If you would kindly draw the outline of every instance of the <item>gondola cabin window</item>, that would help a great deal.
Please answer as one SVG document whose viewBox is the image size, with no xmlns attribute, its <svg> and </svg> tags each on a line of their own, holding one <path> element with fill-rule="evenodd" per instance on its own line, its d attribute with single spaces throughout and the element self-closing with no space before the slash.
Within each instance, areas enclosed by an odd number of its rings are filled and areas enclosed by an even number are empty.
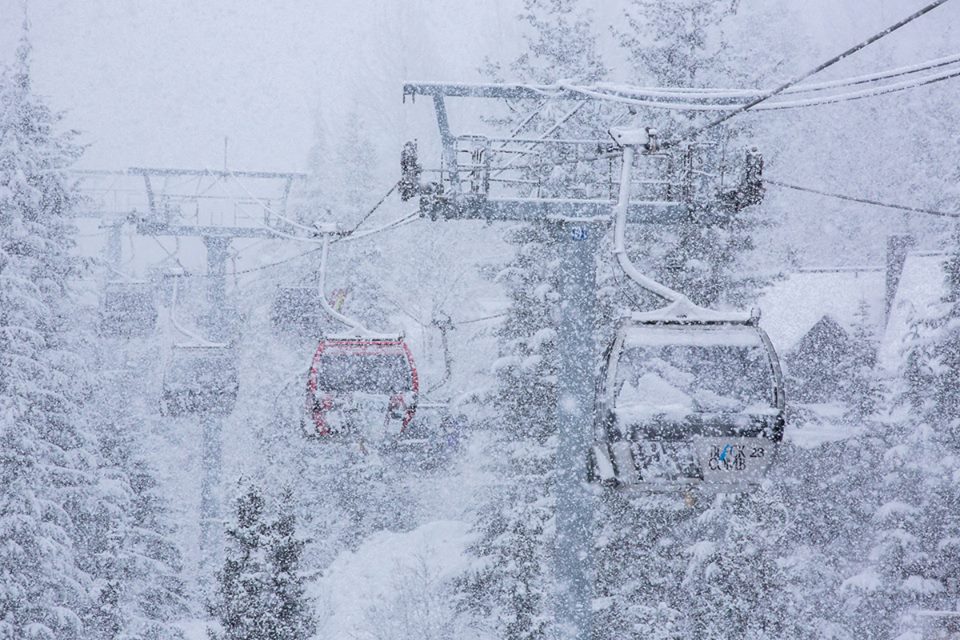
<svg viewBox="0 0 960 640">
<path fill-rule="evenodd" d="M 613 404 L 616 421 L 623 436 L 634 438 L 637 430 L 653 431 L 660 436 L 688 437 L 691 428 L 711 427 L 709 431 L 739 430 L 778 412 L 775 403 L 775 380 L 765 347 L 756 330 L 751 327 L 700 327 L 693 331 L 654 326 L 631 328 L 626 332 L 613 380 Z"/>
<path fill-rule="evenodd" d="M 169 377 L 171 382 L 184 384 L 197 385 L 204 387 L 216 387 L 223 377 L 227 375 L 227 371 L 230 367 L 230 359 L 198 355 L 196 356 L 184 356 L 175 360 L 170 367 Z"/>
<path fill-rule="evenodd" d="M 318 388 L 330 392 L 362 392 L 376 394 L 392 395 L 408 391 L 410 387 L 410 373 L 406 356 L 402 352 L 394 353 L 383 353 L 352 349 L 348 350 L 329 348 L 322 353 L 318 363 Z"/>
</svg>

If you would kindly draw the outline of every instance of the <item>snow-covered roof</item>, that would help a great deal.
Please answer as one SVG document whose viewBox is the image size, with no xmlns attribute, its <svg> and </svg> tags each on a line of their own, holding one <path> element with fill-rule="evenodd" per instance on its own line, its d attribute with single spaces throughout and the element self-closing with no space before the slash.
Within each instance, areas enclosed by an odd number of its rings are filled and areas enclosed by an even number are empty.
<svg viewBox="0 0 960 640">
<path fill-rule="evenodd" d="M 883 269 L 878 267 L 866 267 L 854 269 L 815 269 L 799 271 L 788 275 L 785 279 L 773 283 L 763 294 L 758 303 L 762 313 L 760 325 L 768 334 L 776 350 L 781 354 L 796 346 L 803 336 L 824 316 L 829 316 L 847 330 L 854 325 L 862 302 L 867 304 L 870 321 L 879 331 L 883 322 L 885 287 L 885 274 Z"/>
<path fill-rule="evenodd" d="M 931 305 L 936 304 L 945 293 L 944 273 L 943 267 L 948 255 L 938 252 L 914 252 L 907 255 L 881 343 L 879 354 L 879 366 L 889 372 L 895 372 L 899 366 L 901 345 L 909 330 L 912 319 L 923 312 Z"/>
</svg>

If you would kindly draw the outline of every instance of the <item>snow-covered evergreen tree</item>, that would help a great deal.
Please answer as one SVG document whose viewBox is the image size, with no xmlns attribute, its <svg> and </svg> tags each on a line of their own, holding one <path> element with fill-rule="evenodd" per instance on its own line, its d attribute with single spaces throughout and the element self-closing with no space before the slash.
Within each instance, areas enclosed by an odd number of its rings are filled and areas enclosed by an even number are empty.
<svg viewBox="0 0 960 640">
<path fill-rule="evenodd" d="M 960 386 L 960 325 L 957 320 L 960 316 L 960 252 L 955 250 L 944 262 L 944 293 L 937 307 L 925 310 L 922 315 L 916 318 L 912 330 L 912 338 L 905 347 L 903 375 L 905 382 L 904 398 L 929 426 L 936 427 L 942 442 L 960 446 L 960 394 L 955 393 Z M 960 227 L 956 227 L 951 243 L 955 248 L 960 238 Z"/>
<path fill-rule="evenodd" d="M 518 245 L 517 256 L 498 277 L 507 287 L 512 299 L 511 312 L 499 331 L 505 352 L 494 364 L 497 382 L 494 402 L 498 410 L 499 443 L 496 467 L 500 476 L 513 483 L 508 489 L 491 497 L 480 513 L 477 525 L 479 540 L 470 550 L 477 560 L 463 583 L 466 604 L 477 619 L 491 625 L 496 636 L 518 640 L 538 640 L 547 637 L 552 615 L 551 556 L 554 508 L 551 486 L 555 463 L 554 458 L 557 391 L 556 334 L 551 310 L 556 307 L 558 296 L 553 275 L 559 267 L 555 254 L 547 244 L 549 230 L 539 225 L 515 230 L 513 238 Z"/>
<path fill-rule="evenodd" d="M 523 9 L 518 17 L 529 30 L 524 34 L 528 49 L 510 64 L 510 70 L 522 81 L 536 83 L 552 83 L 562 80 L 572 80 L 583 83 L 592 83 L 601 79 L 608 73 L 600 51 L 599 42 L 593 21 L 593 13 L 580 2 L 573 0 L 524 0 Z"/>
<path fill-rule="evenodd" d="M 683 541 L 679 534 L 684 522 L 695 516 L 690 508 L 674 496 L 632 499 L 623 493 L 610 491 L 602 495 L 596 515 L 599 531 L 595 547 L 595 568 L 596 572 L 594 634 L 597 639 L 614 639 L 629 636 L 670 640 L 689 637 L 688 603 L 684 599 L 683 583 L 685 566 Z"/>
<path fill-rule="evenodd" d="M 138 451 L 135 435 L 144 422 L 132 411 L 136 405 L 128 379 L 119 382 L 115 380 L 103 385 L 96 396 L 98 409 L 90 421 L 100 425 L 98 435 L 100 466 L 98 470 L 100 489 L 97 513 L 91 523 L 92 532 L 83 542 L 88 570 L 94 580 L 93 593 L 96 603 L 90 616 L 89 637 L 104 640 L 123 637 L 163 640 L 181 638 L 183 633 L 174 624 L 189 613 L 186 589 L 181 575 L 182 567 L 180 552 L 174 541 L 169 509 L 160 494 L 155 472 Z"/>
<path fill-rule="evenodd" d="M 960 490 L 956 479 L 960 478 L 960 402 L 956 397 L 960 376 L 960 251 L 955 248 L 943 263 L 943 294 L 939 303 L 921 311 L 914 320 L 902 353 L 900 383 L 894 398 L 898 407 L 893 413 L 898 419 L 890 424 L 885 434 L 884 473 L 874 507 L 875 534 L 871 542 L 869 564 L 861 573 L 858 615 L 872 630 L 884 625 L 889 629 L 902 628 L 912 608 L 954 609 L 960 595 L 960 568 L 945 558 L 957 552 L 960 527 Z M 954 248 L 960 237 L 960 228 L 954 233 Z"/>
<path fill-rule="evenodd" d="M 847 383 L 843 391 L 848 408 L 846 419 L 852 422 L 863 421 L 875 416 L 880 408 L 884 390 L 877 368 L 877 340 L 874 335 L 866 302 L 862 301 L 859 307 L 851 336 L 852 340 L 852 347 L 848 362 L 844 368 L 844 375 Z"/>
<path fill-rule="evenodd" d="M 502 342 L 502 354 L 495 364 L 498 381 L 496 404 L 504 410 L 505 422 L 528 435 L 543 437 L 553 432 L 556 391 L 555 327 L 557 323 L 558 283 L 562 270 L 549 226 L 536 223 L 510 233 L 508 240 L 517 247 L 517 255 L 496 278 L 506 286 L 511 300 L 511 313 L 499 332 Z M 593 31 L 592 13 L 574 0 L 524 0 L 524 11 L 517 17 L 528 29 L 526 34 L 527 50 L 508 65 L 511 81 L 551 83 L 565 78 L 587 83 L 602 79 L 607 72 L 600 55 L 597 34 Z M 587 139 L 602 125 L 593 118 L 577 115 L 564 125 L 564 131 L 575 131 Z M 576 175 L 566 168 L 552 178 L 571 188 L 579 182 L 593 177 Z M 496 79 L 504 79 L 500 65 L 490 65 L 485 73 Z M 550 117 L 559 113 L 542 116 L 545 122 L 552 126 L 555 120 Z"/>
<path fill-rule="evenodd" d="M 365 124 L 355 105 L 349 112 L 335 152 L 335 164 L 332 175 L 336 178 L 336 205 L 334 209 L 337 213 L 339 220 L 345 224 L 356 224 L 382 194 L 375 193 L 383 186 L 375 180 L 375 165 L 372 143 L 366 132 Z"/>
<path fill-rule="evenodd" d="M 912 429 L 905 425 L 892 425 L 883 439 L 887 449 L 882 452 L 882 473 L 877 484 L 878 491 L 868 495 L 872 516 L 868 521 L 871 535 L 864 541 L 867 553 L 863 563 L 845 580 L 843 591 L 851 624 L 866 637 L 892 635 L 899 631 L 911 608 L 932 605 L 944 594 L 945 586 L 936 572 L 945 567 L 934 567 L 932 562 L 939 554 L 938 543 L 947 541 L 940 526 L 942 514 L 937 508 L 927 512 L 925 507 L 945 497 L 937 485 L 942 483 L 937 478 L 947 469 L 932 457 L 934 450 L 924 432 L 928 429 Z"/>
<path fill-rule="evenodd" d="M 559 302 L 556 278 L 560 265 L 555 252 L 549 244 L 549 230 L 541 225 L 517 229 L 510 238 L 518 246 L 516 257 L 497 277 L 507 287 L 511 298 L 511 311 L 499 331 L 503 353 L 494 363 L 497 379 L 496 402 L 508 431 L 512 437 L 538 438 L 542 441 L 553 432 L 555 422 L 557 373 L 555 314 L 551 313 Z"/>
<path fill-rule="evenodd" d="M 330 153 L 323 108 L 317 108 L 314 113 L 313 136 L 306 163 L 307 183 L 301 198 L 296 204 L 296 217 L 299 223 L 307 225 L 320 222 L 330 222 L 332 203 L 330 197 L 335 180 L 331 174 Z"/>
<path fill-rule="evenodd" d="M 13 69 L 0 74 L 0 453 L 0 571 L 0 637 L 68 640 L 84 636 L 83 619 L 90 608 L 90 576 L 82 570 L 76 544 L 87 534 L 94 494 L 94 445 L 81 414 L 88 381 L 71 347 L 70 324 L 74 312 L 66 281 L 74 266 L 69 254 L 69 214 L 78 197 L 65 171 L 81 153 L 72 133 L 57 131 L 62 118 L 31 90 L 30 47 L 25 30 Z"/>
<path fill-rule="evenodd" d="M 791 603 L 782 594 L 786 585 L 785 577 L 777 561 L 781 545 L 785 542 L 785 514 L 760 491 L 747 495 L 719 496 L 699 518 L 695 543 L 688 548 L 689 560 L 684 581 L 691 636 L 706 639 L 727 637 L 734 628 L 738 636 L 745 638 L 797 637 L 785 632 L 786 612 Z"/>
<path fill-rule="evenodd" d="M 629 0 L 623 13 L 627 27 L 618 32 L 620 46 L 626 51 L 637 75 L 638 84 L 653 84 L 664 87 L 696 87 L 715 80 L 719 64 L 725 71 L 731 69 L 721 57 L 728 47 L 727 43 L 717 37 L 717 27 L 737 11 L 738 0 L 717 2 L 712 0 Z"/>
<path fill-rule="evenodd" d="M 552 575 L 548 541 L 552 539 L 553 505 L 549 498 L 525 495 L 531 493 L 515 489 L 505 492 L 504 499 L 491 502 L 487 511 L 481 514 L 482 529 L 477 543 L 470 548 L 476 559 L 471 570 L 459 583 L 463 606 L 475 621 L 475 625 L 498 637 L 513 640 L 545 640 L 551 627 Z"/>
<path fill-rule="evenodd" d="M 311 637 L 316 627 L 312 606 L 305 593 L 304 579 L 300 572 L 304 542 L 297 537 L 295 515 L 285 508 L 275 515 L 268 514 L 266 501 L 257 487 L 249 485 L 237 500 L 234 525 L 227 529 L 229 549 L 223 568 L 219 573 L 216 599 L 209 607 L 220 623 L 221 631 L 211 635 L 224 640 L 258 640 L 264 638 L 281 638 L 293 640 L 305 640 Z M 280 502 L 288 505 L 291 496 L 287 493 Z"/>
</svg>

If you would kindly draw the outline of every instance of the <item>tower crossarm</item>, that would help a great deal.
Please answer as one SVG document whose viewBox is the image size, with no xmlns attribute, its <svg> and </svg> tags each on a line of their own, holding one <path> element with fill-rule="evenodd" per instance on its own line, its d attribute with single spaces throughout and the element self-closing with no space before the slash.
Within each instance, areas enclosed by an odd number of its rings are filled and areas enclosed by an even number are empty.
<svg viewBox="0 0 960 640">
<path fill-rule="evenodd" d="M 419 200 L 421 212 L 433 219 L 469 219 L 529 221 L 551 217 L 588 221 L 608 216 L 620 188 L 623 142 L 607 129 L 616 122 L 635 117 L 626 107 L 556 85 L 488 84 L 413 82 L 404 84 L 403 97 L 427 96 L 433 103 L 440 154 L 439 165 L 421 166 L 417 141 L 406 143 L 401 159 L 401 198 Z M 708 142 L 689 142 L 664 151 L 657 148 L 656 131 L 650 131 L 651 143 L 638 158 L 630 175 L 632 196 L 627 212 L 628 223 L 669 224 L 692 221 L 704 224 L 722 223 L 741 210 L 762 200 L 762 157 L 755 150 L 730 163 L 722 146 Z M 470 100 L 471 132 L 458 131 L 450 106 L 455 101 L 459 106 Z"/>
</svg>

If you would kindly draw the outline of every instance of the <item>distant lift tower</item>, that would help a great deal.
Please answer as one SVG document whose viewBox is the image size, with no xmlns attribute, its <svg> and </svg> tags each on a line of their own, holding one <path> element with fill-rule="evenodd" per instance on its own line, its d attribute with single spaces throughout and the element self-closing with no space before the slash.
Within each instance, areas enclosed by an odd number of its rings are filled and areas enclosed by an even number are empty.
<svg viewBox="0 0 960 640">
<path fill-rule="evenodd" d="M 605 134 L 599 122 L 593 137 L 566 136 L 571 121 L 579 114 L 579 122 L 608 118 L 627 115 L 625 106 L 618 115 L 587 96 L 550 87 L 421 83 L 404 85 L 404 98 L 423 96 L 432 100 L 439 132 L 441 164 L 433 171 L 420 166 L 416 142 L 407 143 L 401 157 L 401 197 L 419 200 L 421 211 L 432 219 L 537 222 L 549 226 L 564 270 L 560 279 L 561 317 L 558 335 L 559 352 L 556 547 L 556 571 L 560 582 L 556 609 L 558 634 L 565 640 L 589 640 L 591 633 L 591 589 L 592 505 L 585 486 L 586 462 L 592 439 L 595 405 L 596 256 L 600 239 L 612 222 L 612 208 L 618 196 L 622 146 Z M 754 152 L 748 154 L 743 172 L 727 190 L 714 172 L 703 170 L 711 151 L 707 146 L 689 144 L 665 153 L 657 150 L 655 132 L 639 132 L 640 157 L 633 174 L 633 198 L 627 208 L 627 222 L 666 225 L 689 220 L 692 214 L 704 225 L 760 201 L 762 159 Z M 496 100 L 530 110 L 506 136 L 454 135 L 447 109 L 447 98 L 492 98 L 481 112 L 493 119 L 508 113 Z"/>
<path fill-rule="evenodd" d="M 226 268 L 231 240 L 239 238 L 279 239 L 292 229 L 287 212 L 293 184 L 305 180 L 306 174 L 290 173 L 141 168 L 131 168 L 128 173 L 142 176 L 147 200 L 146 214 L 136 219 L 137 233 L 150 236 L 197 237 L 203 240 L 207 255 L 207 298 L 209 311 L 203 324 L 208 339 L 213 343 L 232 344 L 236 339 L 238 313 L 228 306 L 226 296 Z M 207 411 L 201 415 L 203 476 L 201 490 L 201 543 L 205 564 L 219 560 L 221 521 L 219 493 L 222 454 L 221 445 L 223 411 Z"/>
<path fill-rule="evenodd" d="M 130 168 L 100 193 L 95 194 L 98 212 L 111 220 L 134 222 L 137 233 L 146 236 L 194 237 L 202 239 L 207 251 L 207 291 L 208 311 L 203 320 L 204 340 L 215 345 L 230 345 L 236 340 L 238 313 L 228 306 L 226 294 L 226 267 L 231 241 L 241 238 L 283 239 L 293 233 L 295 224 L 287 215 L 292 189 L 306 178 L 306 174 L 265 172 L 142 168 Z M 204 563 L 209 568 L 219 555 L 220 508 L 219 493 L 222 454 L 221 450 L 222 410 L 210 410 L 199 413 L 202 429 L 201 545 Z M 113 225 L 109 243 L 113 255 L 119 245 L 119 227 Z M 212 347 L 201 344 L 194 355 L 199 358 Z M 222 375 L 237 375 L 235 369 Z"/>
</svg>

